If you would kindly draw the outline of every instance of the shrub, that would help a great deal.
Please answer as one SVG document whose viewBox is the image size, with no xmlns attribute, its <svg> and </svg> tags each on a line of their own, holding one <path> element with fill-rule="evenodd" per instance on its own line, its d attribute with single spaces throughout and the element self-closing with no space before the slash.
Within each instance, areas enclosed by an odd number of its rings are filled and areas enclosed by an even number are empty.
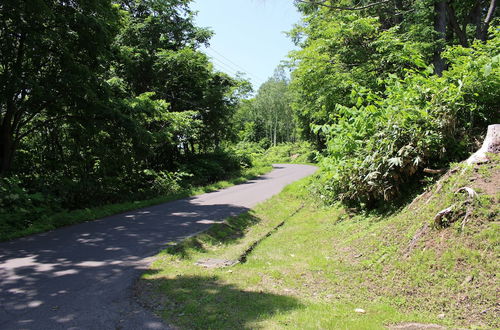
<svg viewBox="0 0 500 330">
<path fill-rule="evenodd" d="M 321 180 L 321 195 L 329 202 L 337 200 L 353 204 L 373 206 L 379 201 L 392 200 L 399 196 L 405 186 L 420 177 L 425 167 L 437 168 L 446 167 L 449 162 L 463 160 L 469 153 L 477 148 L 476 143 L 484 133 L 487 125 L 498 120 L 498 101 L 500 97 L 500 40 L 498 31 L 495 38 L 486 44 L 478 43 L 471 48 L 455 47 L 449 49 L 445 55 L 449 58 L 451 66 L 441 77 L 431 74 L 432 68 L 419 72 L 409 71 L 404 79 L 393 76 L 383 82 L 387 88 L 382 96 L 365 90 L 356 90 L 350 95 L 356 107 L 336 106 L 336 124 L 315 127 L 316 133 L 322 132 L 327 138 L 327 149 L 320 161 L 325 170 Z"/>
<path fill-rule="evenodd" d="M 244 155 L 229 151 L 216 151 L 216 152 L 187 156 L 184 163 L 181 167 L 182 172 L 189 173 L 190 177 L 184 180 L 187 184 L 196 185 L 201 185 L 215 182 L 219 180 L 227 179 L 230 175 L 241 170 L 242 167 L 251 166 L 251 161 Z"/>
<path fill-rule="evenodd" d="M 12 177 L 0 178 L 0 232 L 4 233 L 26 228 L 30 227 L 36 221 L 44 214 L 58 211 L 61 209 L 59 200 L 49 195 L 45 195 L 41 193 L 31 193 L 21 186 L 21 181 L 19 177 L 15 176 Z"/>
<path fill-rule="evenodd" d="M 316 154 L 313 149 L 310 143 L 303 141 L 299 142 L 290 143 L 283 143 L 276 146 L 270 148 L 264 153 L 264 157 L 267 162 L 272 163 L 305 163 L 314 162 Z"/>
<path fill-rule="evenodd" d="M 144 170 L 144 180 L 145 184 L 142 190 L 146 196 L 153 196 L 166 195 L 178 192 L 182 189 L 181 182 L 186 178 L 192 176 L 185 172 L 153 171 L 155 170 Z"/>
</svg>

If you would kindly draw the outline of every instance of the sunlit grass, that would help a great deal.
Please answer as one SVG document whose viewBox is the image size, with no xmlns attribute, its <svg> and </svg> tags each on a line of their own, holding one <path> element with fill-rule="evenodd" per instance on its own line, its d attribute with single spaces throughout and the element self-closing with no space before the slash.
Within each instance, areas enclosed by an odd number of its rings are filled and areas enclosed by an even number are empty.
<svg viewBox="0 0 500 330">
<path fill-rule="evenodd" d="M 426 223 L 431 222 L 437 212 L 457 198 L 453 192 L 468 182 L 466 175 L 449 178 L 439 194 L 430 200 L 388 216 L 351 214 L 341 207 L 326 207 L 313 200 L 307 190 L 307 179 L 289 186 L 280 194 L 248 213 L 228 220 L 226 224 L 214 226 L 208 231 L 160 254 L 151 271 L 145 274 L 141 283 L 150 289 L 141 297 L 156 306 L 156 311 L 169 322 L 186 329 L 289 328 L 296 329 L 380 329 L 401 322 L 433 323 L 454 327 L 494 328 L 499 326 L 495 313 L 498 264 L 497 258 L 499 247 L 498 222 L 492 220 L 492 214 L 498 211 L 498 205 L 485 202 L 477 205 L 474 218 L 462 233 L 456 225 L 440 229 L 430 229 L 407 254 L 408 246 L 415 233 Z M 219 269 L 207 269 L 194 265 L 197 260 L 206 258 L 237 259 L 253 242 L 263 239 L 248 256 L 246 263 Z M 284 220 L 285 224 L 268 237 L 261 239 Z M 358 308 L 364 309 L 365 313 L 354 312 Z M 493 196 L 482 196 L 488 201 Z M 469 275 L 474 279 L 467 282 Z"/>
</svg>

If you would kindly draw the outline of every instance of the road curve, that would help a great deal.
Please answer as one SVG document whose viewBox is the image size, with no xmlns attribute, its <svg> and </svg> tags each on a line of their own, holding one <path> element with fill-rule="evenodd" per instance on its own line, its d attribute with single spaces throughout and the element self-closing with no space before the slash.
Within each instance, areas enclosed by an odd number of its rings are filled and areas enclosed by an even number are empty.
<svg viewBox="0 0 500 330">
<path fill-rule="evenodd" d="M 316 167 L 305 165 L 276 164 L 272 172 L 245 183 L 222 190 L 133 211 L 8 242 L 0 243 L 0 329 L 168 329 L 160 321 L 139 306 L 132 298 L 131 288 L 134 281 L 147 267 L 152 258 L 166 243 L 178 240 L 203 230 L 229 216 L 239 214 L 278 193 L 288 184 L 315 172 Z"/>
</svg>

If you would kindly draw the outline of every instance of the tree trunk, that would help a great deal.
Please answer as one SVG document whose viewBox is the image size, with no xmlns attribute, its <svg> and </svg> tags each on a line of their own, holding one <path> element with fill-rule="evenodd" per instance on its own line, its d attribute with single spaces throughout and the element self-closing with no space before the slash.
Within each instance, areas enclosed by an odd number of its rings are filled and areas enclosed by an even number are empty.
<svg viewBox="0 0 500 330">
<path fill-rule="evenodd" d="M 269 127 L 269 140 L 271 144 L 271 146 L 273 141 L 272 136 L 272 121 L 268 123 Z"/>
<path fill-rule="evenodd" d="M 395 14 L 395 23 L 397 24 L 401 24 L 405 18 L 403 14 L 404 11 L 403 0 L 395 0 L 395 3 L 394 1 L 395 6 L 394 6 L 397 11 Z"/>
<path fill-rule="evenodd" d="M 447 6 L 446 1 L 439 0 L 435 4 L 435 15 L 434 28 L 438 35 L 438 42 L 444 42 L 446 37 L 447 15 Z M 441 77 L 443 70 L 444 72 L 445 65 L 444 61 L 441 56 L 443 49 L 443 45 L 439 44 L 435 50 L 433 62 L 434 62 L 434 73 Z"/>
<path fill-rule="evenodd" d="M 277 119 L 275 120 L 274 129 L 274 137 L 273 135 L 274 146 L 278 145 L 277 144 Z"/>
<path fill-rule="evenodd" d="M 482 14 L 482 1 L 480 0 L 476 0 L 476 2 L 469 14 L 468 20 L 464 22 L 464 26 L 463 30 L 466 31 L 467 27 L 467 24 L 470 23 L 474 24 L 476 28 L 475 35 L 475 39 L 480 39 L 482 34 L 482 22 L 481 18 Z"/>
<path fill-rule="evenodd" d="M 457 20 L 455 11 L 451 4 L 446 3 L 445 2 L 447 11 L 448 19 L 450 23 L 453 30 L 457 36 L 461 45 L 464 47 L 469 47 L 468 39 L 467 38 L 466 34 L 466 30 L 462 30 Z"/>
<path fill-rule="evenodd" d="M 14 146 L 12 134 L 12 130 L 10 126 L 10 122 L 8 122 L 4 117 L 4 122 L 1 127 L 0 138 L 0 176 L 2 176 L 11 169 L 12 162 L 13 158 Z"/>
<path fill-rule="evenodd" d="M 489 26 L 491 21 L 494 17 L 496 6 L 496 0 L 491 0 L 485 20 L 484 20 L 481 33 L 480 40 L 485 41 L 486 41 L 488 33 Z"/>
<path fill-rule="evenodd" d="M 484 140 L 482 147 L 475 153 L 466 160 L 466 164 L 474 164 L 483 163 L 489 161 L 487 153 L 492 153 L 496 154 L 500 153 L 500 124 L 496 124 L 488 126 L 487 134 Z"/>
<path fill-rule="evenodd" d="M 8 99 L 6 103 L 6 110 L 5 114 L 2 119 L 0 116 L 1 123 L 0 121 L 0 176 L 6 175 L 4 174 L 11 169 L 12 162 L 13 158 L 15 145 L 14 140 L 14 133 L 13 124 L 15 113 L 15 106 L 11 99 Z"/>
<path fill-rule="evenodd" d="M 195 144 L 194 140 L 191 139 L 189 142 L 190 146 L 191 146 L 191 150 L 192 154 L 196 154 Z"/>
</svg>

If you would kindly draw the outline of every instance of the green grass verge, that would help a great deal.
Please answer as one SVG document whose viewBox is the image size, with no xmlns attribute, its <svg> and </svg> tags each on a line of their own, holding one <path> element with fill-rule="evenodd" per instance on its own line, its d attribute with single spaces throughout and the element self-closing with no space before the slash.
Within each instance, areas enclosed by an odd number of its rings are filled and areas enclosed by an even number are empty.
<svg viewBox="0 0 500 330">
<path fill-rule="evenodd" d="M 254 167 L 243 170 L 233 177 L 227 180 L 217 182 L 206 186 L 187 188 L 173 194 L 157 197 L 152 199 L 107 205 L 98 207 L 57 213 L 44 216 L 37 222 L 28 228 L 12 232 L 0 232 L 0 241 L 3 241 L 26 236 L 47 231 L 66 226 L 93 220 L 116 214 L 163 203 L 196 195 L 214 191 L 242 183 L 248 180 L 271 171 L 272 167 L 267 165 L 258 165 Z"/>
<path fill-rule="evenodd" d="M 470 170 L 448 177 L 407 207 L 391 215 L 353 214 L 339 206 L 326 207 L 313 200 L 307 190 L 309 178 L 288 186 L 283 192 L 246 214 L 233 218 L 160 253 L 156 261 L 138 284 L 139 299 L 170 323 L 186 329 L 282 329 L 380 329 L 403 322 L 434 323 L 450 327 L 498 328 L 498 257 L 500 250 L 498 188 L 493 189 L 500 170 L 498 165 L 477 171 Z M 475 202 L 473 214 L 462 231 L 460 224 L 463 214 L 458 213 L 447 228 L 434 228 L 430 226 L 437 212 L 464 198 L 454 191 L 463 186 L 472 186 L 480 195 Z M 211 269 L 195 266 L 195 261 L 206 258 L 236 259 L 254 243 L 264 237 L 247 258 L 247 262 L 230 267 Z M 284 220 L 285 224 L 268 237 L 264 236 Z M 354 312 L 356 308 L 364 309 L 365 313 Z"/>
</svg>

